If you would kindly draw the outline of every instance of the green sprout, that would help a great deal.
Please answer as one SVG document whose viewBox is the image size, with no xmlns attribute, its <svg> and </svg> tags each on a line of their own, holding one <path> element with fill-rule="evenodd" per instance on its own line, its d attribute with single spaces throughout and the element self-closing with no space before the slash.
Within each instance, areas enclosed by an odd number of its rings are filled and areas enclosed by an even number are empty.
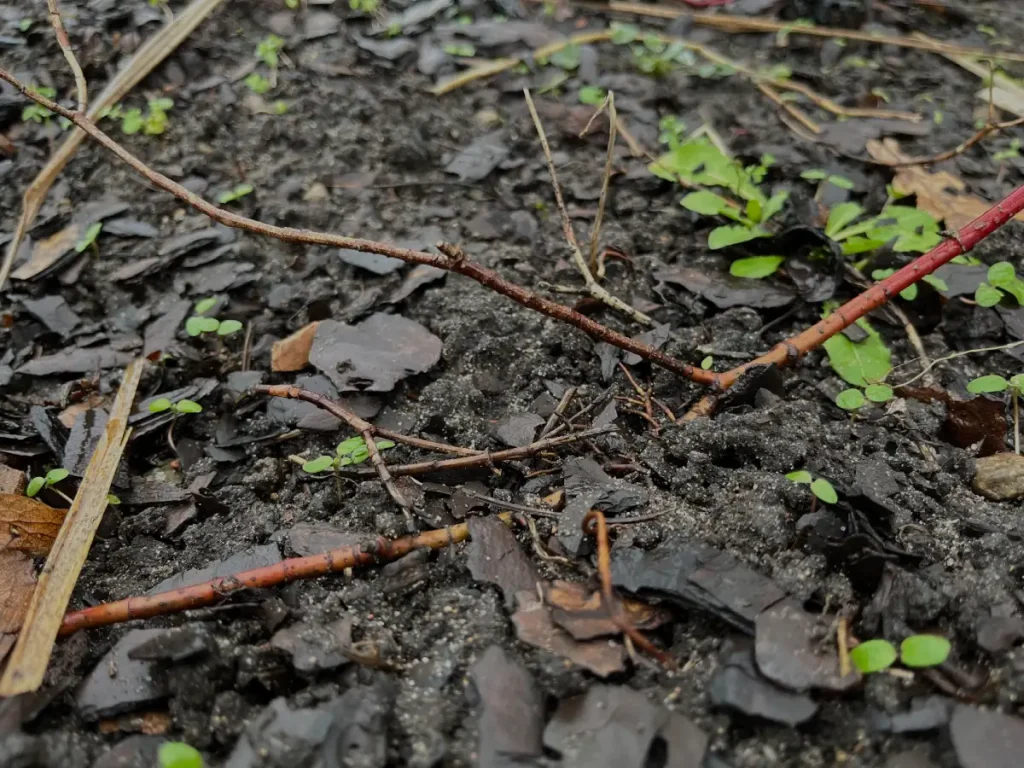
<svg viewBox="0 0 1024 768">
<path fill-rule="evenodd" d="M 835 174 L 830 174 L 822 168 L 804 170 L 800 175 L 801 178 L 810 181 L 819 182 L 815 198 L 819 198 L 826 184 L 830 184 L 841 189 L 851 191 L 854 187 L 854 183 L 845 177 Z"/>
<path fill-rule="evenodd" d="M 74 249 L 77 253 L 81 253 L 94 244 L 103 226 L 102 222 L 95 222 L 89 226 L 83 236 L 76 244 Z"/>
<path fill-rule="evenodd" d="M 449 43 L 442 48 L 446 54 L 456 57 L 467 58 L 475 56 L 476 50 L 472 44 L 468 43 Z"/>
<path fill-rule="evenodd" d="M 250 194 L 254 191 L 253 185 L 246 183 L 241 183 L 231 189 L 221 192 L 217 197 L 218 204 L 226 204 L 234 202 Z"/>
<path fill-rule="evenodd" d="M 814 499 L 819 500 L 827 504 L 835 504 L 838 500 L 838 495 L 831 483 L 823 478 L 816 478 L 809 472 L 805 470 L 796 470 L 785 475 L 786 479 L 797 484 L 808 484 L 813 495 L 812 504 L 812 512 L 814 507 Z"/>
<path fill-rule="evenodd" d="M 57 494 L 66 500 L 69 504 L 73 503 L 72 499 L 53 486 L 70 476 L 68 470 L 61 468 L 55 468 L 48 471 L 46 475 L 42 477 L 32 477 L 25 490 L 25 495 L 29 497 L 35 497 L 39 492 L 45 488 L 51 489 Z"/>
<path fill-rule="evenodd" d="M 369 458 L 369 450 L 363 437 L 357 436 L 348 439 L 338 444 L 334 456 L 322 455 L 311 460 L 304 461 L 301 466 L 302 470 L 308 474 L 317 474 L 329 471 L 333 471 L 339 496 L 341 492 L 340 476 L 337 474 L 340 468 L 364 462 Z M 394 447 L 395 443 L 389 440 L 375 440 L 375 445 L 379 452 Z"/>
<path fill-rule="evenodd" d="M 894 645 L 885 639 L 874 639 L 861 643 L 850 651 L 850 659 L 862 674 L 871 674 L 881 672 L 892 666 L 898 657 L 903 666 L 913 669 L 935 667 L 945 662 L 951 650 L 951 645 L 948 639 L 941 636 L 928 634 L 920 634 L 907 637 L 902 641 L 898 654 Z"/>
<path fill-rule="evenodd" d="M 272 84 L 267 78 L 256 72 L 252 72 L 244 79 L 244 83 L 254 94 L 261 95 L 267 92 L 272 88 Z"/>
<path fill-rule="evenodd" d="M 682 42 L 667 42 L 655 35 L 645 35 L 639 42 L 631 47 L 634 63 L 639 71 L 653 77 L 663 77 L 679 66 L 693 67 L 696 63 L 696 56 Z M 710 76 L 711 70 L 706 73 L 698 69 L 698 74 L 702 77 Z"/>
<path fill-rule="evenodd" d="M 379 8 L 379 0 L 349 0 L 349 6 L 351 10 L 369 15 L 376 14 Z"/>
<path fill-rule="evenodd" d="M 37 123 L 48 124 L 50 118 L 53 114 L 51 111 L 33 102 L 25 107 L 22 112 L 21 116 L 22 122 L 33 122 Z M 44 97 L 52 100 L 56 98 L 56 91 L 52 88 L 44 86 L 30 86 L 28 90 Z"/>
<path fill-rule="evenodd" d="M 893 388 L 884 384 L 869 384 L 862 390 L 855 388 L 849 388 L 840 392 L 837 396 L 835 401 L 837 406 L 844 410 L 854 413 L 869 402 L 881 404 L 890 401 L 894 396 Z"/>
<path fill-rule="evenodd" d="M 183 399 L 173 403 L 168 398 L 159 398 L 149 404 L 148 409 L 150 412 L 155 414 L 170 411 L 177 415 L 192 414 L 199 413 L 203 410 L 201 405 L 191 400 Z"/>
<path fill-rule="evenodd" d="M 159 768 L 203 768 L 203 757 L 194 747 L 182 742 L 165 742 L 158 748 L 158 760 Z"/>
<path fill-rule="evenodd" d="M 1020 454 L 1020 433 L 1019 398 L 1024 396 L 1024 374 L 1017 374 L 1008 380 L 999 375 L 989 374 L 974 379 L 967 384 L 967 389 L 970 393 L 979 395 L 1000 393 L 1009 390 L 1013 405 L 1014 439 L 1015 453 Z"/>
<path fill-rule="evenodd" d="M 279 57 L 284 45 L 284 40 L 278 36 L 271 34 L 259 42 L 256 51 L 257 57 L 272 70 L 277 70 L 279 63 Z"/>
<path fill-rule="evenodd" d="M 1017 138 L 1011 139 L 1009 147 L 1007 149 L 995 152 L 992 156 L 993 160 L 1002 162 L 1006 160 L 1017 159 L 1021 157 L 1021 140 Z"/>
<path fill-rule="evenodd" d="M 1024 282 L 1017 277 L 1013 265 L 1004 261 L 993 265 L 988 269 L 987 282 L 980 283 L 975 293 L 974 300 L 981 307 L 991 307 L 1000 303 L 1004 297 L 1004 293 L 1012 295 L 1019 305 L 1024 306 Z"/>
<path fill-rule="evenodd" d="M 578 96 L 581 103 L 592 106 L 599 106 L 603 104 L 607 95 L 603 89 L 597 86 L 586 86 L 580 89 Z"/>
<path fill-rule="evenodd" d="M 297 10 L 300 6 L 300 0 L 285 0 L 285 6 L 291 10 Z"/>
<path fill-rule="evenodd" d="M 215 306 L 217 301 L 216 297 L 209 297 L 197 302 L 194 308 L 194 314 L 187 319 L 185 327 L 187 334 L 192 337 L 200 336 L 205 333 L 215 333 L 220 337 L 232 335 L 241 330 L 243 326 L 239 320 L 220 320 L 206 314 Z"/>
<path fill-rule="evenodd" d="M 19 19 L 18 26 L 19 31 L 24 33 L 29 31 L 33 25 L 34 21 L 30 18 L 25 18 Z"/>
<path fill-rule="evenodd" d="M 712 368 L 714 361 L 712 356 L 706 356 L 701 362 L 700 367 L 704 370 L 709 370 Z"/>
</svg>

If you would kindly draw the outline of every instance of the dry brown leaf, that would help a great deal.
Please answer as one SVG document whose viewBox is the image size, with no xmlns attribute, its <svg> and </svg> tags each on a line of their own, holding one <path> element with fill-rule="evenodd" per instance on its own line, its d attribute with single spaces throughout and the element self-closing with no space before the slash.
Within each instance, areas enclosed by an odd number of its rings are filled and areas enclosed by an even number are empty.
<svg viewBox="0 0 1024 768">
<path fill-rule="evenodd" d="M 50 550 L 68 510 L 54 508 L 35 499 L 19 494 L 1 493 L 0 498 L 0 549 L 11 549 L 37 556 L 45 556 Z"/>
<path fill-rule="evenodd" d="M 919 165 L 896 168 L 893 184 L 897 191 L 907 194 L 917 194 L 917 208 L 930 214 L 950 228 L 958 230 L 989 209 L 992 204 L 965 192 L 966 185 L 959 177 L 944 171 L 933 173 Z M 902 163 L 913 159 L 902 153 L 898 142 L 890 137 L 882 140 L 869 140 L 865 146 L 873 159 L 885 163 Z M 1019 221 L 1024 221 L 1024 212 L 1014 217 Z"/>
<path fill-rule="evenodd" d="M 622 634 L 622 630 L 609 614 L 599 590 L 592 590 L 583 584 L 557 580 L 545 586 L 544 592 L 545 600 L 552 609 L 551 614 L 553 621 L 567 631 L 577 640 L 588 640 L 598 637 Z M 655 629 L 671 620 L 671 615 L 666 611 L 634 599 L 615 597 L 624 619 L 637 629 L 644 630 Z"/>
<path fill-rule="evenodd" d="M 0 493 L 9 494 L 21 494 L 25 486 L 25 478 L 22 472 L 4 464 L 0 464 Z"/>
<path fill-rule="evenodd" d="M 22 552 L 7 549 L 0 552 L 0 633 L 16 633 L 21 627 L 36 584 L 32 557 Z"/>
<path fill-rule="evenodd" d="M 309 324 L 287 337 L 274 343 L 272 349 L 272 372 L 290 372 L 302 370 L 309 364 L 309 357 L 315 334 L 320 322 L 316 321 Z"/>
</svg>

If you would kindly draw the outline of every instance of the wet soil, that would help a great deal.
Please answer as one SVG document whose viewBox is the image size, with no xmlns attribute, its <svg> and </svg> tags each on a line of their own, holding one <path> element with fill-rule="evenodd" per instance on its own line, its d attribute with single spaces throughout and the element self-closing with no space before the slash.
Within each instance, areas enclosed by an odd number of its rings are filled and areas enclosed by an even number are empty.
<svg viewBox="0 0 1024 768">
<path fill-rule="evenodd" d="M 214 609 L 82 633 L 59 642 L 42 702 L 3 703 L 0 760 L 4 765 L 150 765 L 161 738 L 188 741 L 214 765 L 507 765 L 514 754 L 522 764 L 696 765 L 717 766 L 998 766 L 1013 753 L 1023 686 L 1020 503 L 989 501 L 971 490 L 977 449 L 945 441 L 946 406 L 905 397 L 852 418 L 833 403 L 843 385 L 819 350 L 711 418 L 677 425 L 656 409 L 657 430 L 618 400 L 617 432 L 565 451 L 481 473 L 431 477 L 418 526 L 427 529 L 459 520 L 445 494 L 471 480 L 504 500 L 527 504 L 572 482 L 562 459 L 585 456 L 619 476 L 630 502 L 615 514 L 661 516 L 614 530 L 615 552 L 716 552 L 743 566 L 818 621 L 823 647 L 841 614 L 861 640 L 933 631 L 953 641 L 946 677 L 879 674 L 843 691 L 770 682 L 748 660 L 757 617 L 714 583 L 688 602 L 660 586 L 646 595 L 672 612 L 653 636 L 680 665 L 670 672 L 640 656 L 606 679 L 517 639 L 513 596 L 472 575 L 465 544 L 390 566 L 243 594 Z M 578 285 L 521 89 L 534 89 L 578 233 L 588 233 L 597 205 L 607 134 L 577 136 L 593 108 L 578 104 L 582 86 L 612 88 L 626 126 L 653 153 L 663 116 L 712 127 L 737 157 L 775 156 L 766 183 L 794 194 L 785 223 L 820 226 L 803 170 L 822 167 L 853 180 L 852 198 L 878 211 L 892 172 L 851 159 L 873 135 L 895 135 L 907 155 L 927 155 L 957 145 L 984 115 L 979 79 L 932 53 L 810 38 L 727 34 L 674 21 L 670 29 L 758 67 L 780 64 L 844 105 L 880 102 L 926 114 L 923 123 L 872 126 L 811 113 L 841 137 L 844 156 L 794 133 L 748 81 L 678 67 L 658 79 L 639 72 L 626 46 L 584 46 L 578 69 L 522 68 L 434 97 L 429 86 L 462 67 L 444 45 L 471 40 L 479 57 L 513 56 L 562 34 L 605 28 L 607 17 L 509 2 L 453 2 L 400 30 L 337 2 L 300 8 L 266 1 L 224 4 L 124 104 L 133 108 L 162 95 L 175 101 L 162 135 L 115 135 L 154 168 L 210 198 L 245 182 L 254 190 L 229 205 L 261 220 L 427 247 L 439 239 L 459 243 L 473 259 L 534 290 Z M 375 311 L 419 322 L 443 344 L 438 363 L 361 403 L 380 425 L 481 450 L 504 447 L 497 430 L 510 417 L 532 412 L 544 420 L 568 386 L 578 389 L 569 413 L 605 397 L 636 394 L 592 339 L 450 274 L 390 303 L 409 267 L 378 275 L 336 253 L 217 229 L 178 255 L 167 244 L 211 224 L 128 171 L 100 149 L 86 144 L 63 174 L 31 234 L 36 242 L 65 227 L 91 203 L 122 201 L 121 230 L 108 226 L 93 247 L 9 288 L 0 347 L 6 463 L 36 474 L 57 463 L 47 450 L 17 451 L 36 438 L 30 408 L 67 406 L 66 383 L 93 375 L 98 394 L 112 399 L 124 360 L 147 349 L 165 321 L 164 359 L 144 377 L 141 399 L 214 378 L 202 413 L 176 422 L 174 455 L 161 428 L 139 437 L 127 452 L 127 480 L 206 490 L 162 503 L 135 503 L 129 486 L 102 526 L 72 600 L 75 608 L 147 592 L 177 574 L 218 564 L 220 574 L 311 551 L 332 535 L 403 535 L 406 522 L 377 481 L 310 478 L 289 457 L 331 453 L 346 430 L 287 432 L 301 416 L 237 394 L 255 382 L 308 382 L 313 372 L 270 374 L 271 344 L 317 319 L 359 323 Z M 765 350 L 820 318 L 821 303 L 796 299 L 782 307 L 718 306 L 654 274 L 677 266 L 724 274 L 729 260 L 705 246 L 709 221 L 679 207 L 680 188 L 657 179 L 621 145 L 601 242 L 628 256 L 608 261 L 607 287 L 673 330 L 665 349 L 695 363 L 710 355 L 719 371 Z M 162 11 L 138 2 L 62 3 L 71 37 L 95 91 L 160 22 Z M 930 293 L 904 306 L 932 358 L 1020 339 L 999 312 Z M 0 62 L 24 79 L 70 97 L 74 88 L 40 6 L 0 5 Z M 0 159 L 0 241 L 14 229 L 21 194 L 61 135 L 55 122 L 23 122 L 21 100 L 0 89 L 0 127 L 18 151 Z M 572 494 L 563 518 L 515 528 L 519 550 L 538 577 L 596 584 L 593 552 L 571 523 Z M 971 45 L 1024 39 L 1024 20 L 1010 0 L 970 4 L 968 21 L 901 6 L 881 23 Z M 971 194 L 994 201 L 1021 182 L 1022 161 L 992 157 L 1011 146 L 1006 134 L 937 167 L 963 178 Z M 189 303 L 217 294 L 217 316 L 251 326 L 251 375 L 241 376 L 244 332 L 220 341 L 191 340 L 182 330 Z M 966 398 L 966 383 L 982 373 L 1016 374 L 1017 358 L 996 352 L 959 357 L 933 369 L 933 386 Z M 625 696 L 614 710 L 635 713 L 632 731 L 614 718 L 580 736 L 566 702 L 579 695 Z M 673 414 L 684 414 L 701 389 L 638 363 L 629 368 Z M 275 88 L 258 98 L 242 81 L 260 65 L 256 45 L 272 32 L 286 41 Z M 974 251 L 983 262 L 1023 264 L 1019 225 L 1011 225 Z M 831 480 L 842 499 L 831 511 L 784 477 L 797 468 Z M 902 326 L 880 312 L 872 319 L 899 365 L 917 358 Z M 649 732 L 650 747 L 572 752 L 617 732 Z M 770 689 L 767 708 L 757 712 L 752 687 L 723 694 L 727 667 Z M 937 696 L 946 697 L 934 722 L 898 727 L 890 721 Z M 94 355 L 78 371 L 58 361 L 97 346 L 111 350 L 101 371 Z M 968 738 L 994 726 L 974 704 L 1014 717 L 995 729 L 1005 741 Z M 585 307 L 598 319 L 633 336 L 645 330 L 608 310 Z M 56 376 L 18 372 L 32 358 L 58 354 Z M 32 314 L 31 301 L 62 296 L 66 309 Z M 141 662 L 127 653 L 153 637 L 166 644 Z M 386 452 L 390 464 L 419 460 L 424 454 L 401 446 Z M 147 258 L 149 271 L 124 278 Z"/>
</svg>

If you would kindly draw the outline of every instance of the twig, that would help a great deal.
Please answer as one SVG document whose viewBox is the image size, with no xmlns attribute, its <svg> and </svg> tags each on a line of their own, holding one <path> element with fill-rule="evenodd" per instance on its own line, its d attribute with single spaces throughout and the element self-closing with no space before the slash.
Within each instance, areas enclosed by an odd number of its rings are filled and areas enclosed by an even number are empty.
<svg viewBox="0 0 1024 768">
<path fill-rule="evenodd" d="M 413 551 L 423 548 L 439 549 L 466 540 L 469 536 L 468 523 L 460 524 L 393 540 L 380 538 L 364 546 L 347 546 L 316 555 L 286 559 L 276 564 L 241 572 L 195 585 L 152 595 L 139 596 L 104 604 L 67 614 L 60 628 L 60 635 L 66 635 L 86 629 L 209 606 L 239 590 L 274 587 L 300 579 L 320 576 L 359 566 L 368 566 L 397 559 Z M 510 520 L 510 513 L 504 513 L 497 516 L 506 523 Z"/>
<path fill-rule="evenodd" d="M 90 119 L 97 119 L 102 111 L 118 102 L 176 48 L 211 13 L 225 0 L 194 0 L 174 21 L 144 43 L 95 100 L 88 114 Z M 87 135 L 83 130 L 75 130 L 70 133 L 22 195 L 22 211 L 0 268 L 0 291 L 4 287 L 21 244 L 39 211 L 52 184 Z"/>
<path fill-rule="evenodd" d="M 609 616 L 619 629 L 641 649 L 656 659 L 665 667 L 671 670 L 676 669 L 676 664 L 669 655 L 657 647 L 632 625 L 621 609 L 619 602 L 615 600 L 612 583 L 610 549 L 608 537 L 607 523 L 604 514 L 597 510 L 590 510 L 584 518 L 582 524 L 584 533 L 595 536 L 597 544 L 598 571 L 601 583 L 602 599 Z"/>
<path fill-rule="evenodd" d="M 562 516 L 558 513 L 553 511 L 505 501 L 483 494 L 470 490 L 462 489 L 462 493 L 467 496 L 507 510 L 517 511 L 527 515 L 557 519 L 561 519 Z"/>
<path fill-rule="evenodd" d="M 563 394 L 555 409 L 550 416 L 538 436 L 538 439 L 542 439 L 548 436 L 555 427 L 577 392 L 577 387 L 569 387 Z"/>
<path fill-rule="evenodd" d="M 893 36 L 863 32 L 851 29 L 826 27 L 809 24 L 796 25 L 761 17 L 750 17 L 713 13 L 694 13 L 665 6 L 613 1 L 605 4 L 576 3 L 612 12 L 667 19 L 683 17 L 690 19 L 694 24 L 718 28 L 728 32 L 783 32 L 795 36 L 802 35 L 851 40 L 922 50 L 942 54 L 1007 61 L 1024 62 L 1024 53 L 1005 53 L 930 40 L 922 40 L 911 37 Z"/>
<path fill-rule="evenodd" d="M 73 72 L 76 84 L 78 104 L 77 108 L 79 112 L 85 113 L 88 106 L 87 86 L 84 74 L 71 48 L 69 40 L 60 15 L 56 0 L 47 0 L 48 11 L 51 24 L 54 30 L 57 41 L 69 66 Z"/>
<path fill-rule="evenodd" d="M 128 419 L 146 360 L 140 358 L 132 362 L 126 369 L 106 426 L 95 448 L 77 493 L 50 551 L 33 593 L 27 614 L 0 684 L 0 696 L 10 696 L 36 690 L 41 686 L 63 616 L 101 520 L 107 507 L 107 495 L 129 436 Z"/>
<path fill-rule="evenodd" d="M 607 109 L 609 126 L 608 135 L 607 152 L 597 210 L 590 238 L 588 269 L 593 273 L 598 270 L 598 252 L 600 235 L 606 204 L 610 180 L 612 173 L 618 120 L 613 91 L 609 92 L 606 98 L 605 104 L 601 109 Z"/>
<path fill-rule="evenodd" d="M 850 674 L 851 669 L 849 653 L 848 619 L 844 616 L 840 616 L 838 620 L 837 629 L 837 644 L 840 676 L 843 678 Z"/>
<path fill-rule="evenodd" d="M 906 160 L 893 162 L 868 158 L 857 158 L 866 163 L 879 166 L 894 168 L 900 168 L 939 163 L 957 156 L 989 136 L 1007 129 L 1024 125 L 1024 116 L 1016 119 L 997 123 L 989 122 L 983 127 L 970 137 L 952 149 L 928 156 L 910 158 Z"/>
<path fill-rule="evenodd" d="M 770 86 L 763 83 L 758 83 L 757 86 L 762 93 L 815 135 L 820 135 L 823 129 L 801 110 L 794 105 L 782 99 L 780 95 Z"/>
<path fill-rule="evenodd" d="M 920 372 L 910 379 L 901 383 L 892 385 L 894 389 L 908 386 L 922 377 L 938 364 L 952 360 L 967 355 L 1004 350 L 1024 345 L 1024 341 L 1017 341 L 1006 344 L 976 349 L 967 350 L 955 353 L 933 360 Z M 894 371 L 900 368 L 918 362 L 915 360 L 911 360 L 897 366 L 892 370 Z"/>
<path fill-rule="evenodd" d="M 562 223 L 563 233 L 573 255 L 573 260 L 585 283 L 588 293 L 594 298 L 646 325 L 652 325 L 651 318 L 610 293 L 596 282 L 578 243 L 562 194 L 549 144 L 539 116 L 528 89 L 524 89 L 524 96 L 539 139 L 551 179 L 555 199 Z M 614 122 L 610 121 L 609 132 L 614 142 Z"/>
<path fill-rule="evenodd" d="M 259 394 L 298 399 L 313 403 L 323 408 L 347 423 L 350 427 L 360 434 L 365 442 L 369 459 L 389 496 L 401 509 L 410 528 L 414 523 L 413 507 L 396 486 L 386 464 L 383 459 L 374 439 L 376 430 L 373 425 L 325 396 L 300 388 L 287 385 L 257 385 L 252 391 Z"/>
</svg>

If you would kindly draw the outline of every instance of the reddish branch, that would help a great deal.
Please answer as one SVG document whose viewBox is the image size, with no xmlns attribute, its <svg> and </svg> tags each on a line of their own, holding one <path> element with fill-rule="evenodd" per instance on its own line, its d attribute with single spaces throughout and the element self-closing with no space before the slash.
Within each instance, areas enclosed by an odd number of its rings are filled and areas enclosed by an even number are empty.
<svg viewBox="0 0 1024 768">
<path fill-rule="evenodd" d="M 438 549 L 467 539 L 469 534 L 467 522 L 450 527 L 392 540 L 380 537 L 365 546 L 343 547 L 313 556 L 286 559 L 276 564 L 221 577 L 199 584 L 156 594 L 129 598 L 69 613 L 65 616 L 59 632 L 62 636 L 86 629 L 209 606 L 240 590 L 272 587 L 300 579 L 316 577 L 358 566 L 367 566 L 397 559 L 414 550 L 425 548 Z M 507 522 L 510 516 L 506 513 L 498 516 Z"/>
</svg>

